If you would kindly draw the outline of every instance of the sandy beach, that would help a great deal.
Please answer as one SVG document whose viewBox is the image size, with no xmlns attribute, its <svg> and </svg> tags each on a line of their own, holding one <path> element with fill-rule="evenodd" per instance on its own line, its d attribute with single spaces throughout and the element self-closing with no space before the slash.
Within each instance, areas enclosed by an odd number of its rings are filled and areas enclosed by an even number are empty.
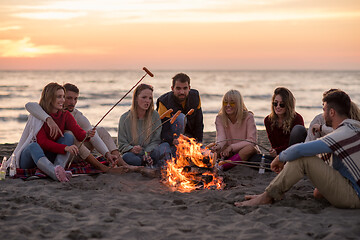
<svg viewBox="0 0 360 240">
<path fill-rule="evenodd" d="M 311 183 L 305 178 L 286 194 L 284 200 L 267 206 L 237 208 L 233 205 L 234 201 L 244 200 L 244 194 L 257 194 L 262 192 L 276 174 L 271 172 L 259 174 L 257 170 L 242 166 L 238 166 L 223 174 L 226 185 L 225 190 L 199 190 L 188 193 L 173 192 L 157 179 L 148 178 L 136 173 L 129 173 L 121 175 L 98 174 L 77 176 L 67 183 L 61 183 L 46 179 L 29 181 L 7 178 L 0 182 L 0 239 L 173 239 L 360 239 L 360 210 L 335 209 L 325 201 L 315 200 L 312 195 L 313 188 Z M 0 144 L 0 156 L 9 156 L 17 144 Z M 269 147 L 265 131 L 259 131 L 258 142 Z M 215 132 L 206 132 L 204 138 L 204 144 L 214 141 Z"/>
</svg>

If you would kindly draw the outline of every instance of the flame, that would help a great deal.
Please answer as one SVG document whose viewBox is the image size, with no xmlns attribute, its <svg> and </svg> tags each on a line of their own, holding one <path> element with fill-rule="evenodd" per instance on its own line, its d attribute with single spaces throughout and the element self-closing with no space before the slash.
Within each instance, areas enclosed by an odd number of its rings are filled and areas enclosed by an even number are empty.
<svg viewBox="0 0 360 240">
<path fill-rule="evenodd" d="M 197 189 L 223 189 L 224 185 L 221 178 L 217 176 L 214 170 L 215 160 L 215 155 L 208 149 L 202 148 L 202 144 L 196 142 L 195 138 L 189 138 L 183 135 L 180 135 L 177 146 L 176 157 L 167 162 L 167 165 L 162 172 L 165 183 L 177 191 L 184 192 L 190 192 Z"/>
</svg>

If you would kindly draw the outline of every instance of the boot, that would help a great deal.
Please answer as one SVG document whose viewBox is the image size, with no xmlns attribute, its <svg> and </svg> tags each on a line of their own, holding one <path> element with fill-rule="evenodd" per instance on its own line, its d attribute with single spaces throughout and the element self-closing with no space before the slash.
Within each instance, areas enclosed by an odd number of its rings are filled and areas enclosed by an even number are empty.
<svg viewBox="0 0 360 240">
<path fill-rule="evenodd" d="M 57 154 L 57 155 L 54 162 L 54 166 L 59 165 L 64 168 L 66 167 L 70 159 L 70 153 L 68 152 L 65 154 Z"/>
<path fill-rule="evenodd" d="M 230 163 L 224 163 L 220 164 L 221 162 L 219 164 L 220 169 L 224 171 L 226 171 L 232 168 L 237 165 L 235 165 Z M 238 155 L 240 154 L 236 154 L 234 155 L 228 159 L 227 159 L 228 161 L 237 162 L 241 162 L 242 160 L 240 156 Z"/>
<path fill-rule="evenodd" d="M 46 157 L 43 157 L 39 159 L 36 164 L 39 169 L 54 180 L 62 182 L 66 182 L 69 181 L 67 177 L 66 178 L 66 173 L 63 167 L 59 166 L 54 166 L 54 164 L 49 161 Z"/>
</svg>

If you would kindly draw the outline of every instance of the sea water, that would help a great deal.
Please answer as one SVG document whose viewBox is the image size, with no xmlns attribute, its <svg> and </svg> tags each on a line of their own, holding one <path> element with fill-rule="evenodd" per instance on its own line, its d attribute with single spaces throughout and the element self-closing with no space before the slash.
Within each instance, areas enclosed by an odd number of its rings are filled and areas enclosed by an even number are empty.
<svg viewBox="0 0 360 240">
<path fill-rule="evenodd" d="M 264 129 L 263 119 L 270 113 L 272 92 L 276 87 L 281 86 L 289 88 L 293 93 L 296 99 L 296 111 L 303 115 L 306 128 L 314 116 L 322 112 L 322 93 L 331 88 L 339 88 L 347 92 L 355 103 L 360 104 L 360 71 L 216 71 L 212 70 L 206 71 L 160 71 L 152 70 L 154 77 L 146 76 L 142 82 L 154 86 L 154 103 L 161 94 L 171 90 L 172 77 L 179 72 L 184 72 L 191 77 L 191 87 L 200 91 L 202 108 L 204 116 L 204 131 L 215 131 L 214 120 L 221 106 L 223 94 L 232 89 L 239 90 L 243 96 L 247 108 L 254 113 L 258 130 Z M 48 82 L 55 82 L 62 84 L 69 82 L 78 86 L 80 90 L 80 95 L 77 106 L 94 126 L 108 110 L 136 84 L 144 74 L 143 70 L 135 71 L 118 71 L 0 71 L 0 143 L 11 143 L 18 142 L 26 122 L 28 114 L 24 106 L 29 101 L 38 102 L 43 88 Z M 120 116 L 130 108 L 131 104 L 132 92 L 114 108 L 100 124 L 108 130 L 112 136 L 117 136 L 118 123 Z"/>
</svg>

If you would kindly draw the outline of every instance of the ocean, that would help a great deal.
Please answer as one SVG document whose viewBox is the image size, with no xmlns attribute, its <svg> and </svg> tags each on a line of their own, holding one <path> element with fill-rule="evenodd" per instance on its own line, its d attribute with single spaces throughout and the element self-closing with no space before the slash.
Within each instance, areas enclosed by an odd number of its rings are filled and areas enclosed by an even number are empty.
<svg viewBox="0 0 360 240">
<path fill-rule="evenodd" d="M 322 113 L 322 93 L 331 88 L 339 88 L 347 92 L 355 103 L 360 104 L 360 71 L 220 71 L 211 70 L 207 71 L 182 71 L 191 77 L 191 88 L 197 89 L 200 93 L 204 119 L 204 131 L 215 131 L 215 118 L 221 106 L 223 94 L 232 89 L 238 89 L 243 96 L 247 108 L 254 113 L 258 130 L 264 130 L 263 119 L 270 113 L 272 92 L 277 86 L 284 86 L 291 90 L 296 99 L 296 111 L 302 115 L 307 127 L 315 115 Z M 141 70 L 133 71 L 117 70 L 119 71 L 0 71 L 0 143 L 13 143 L 18 142 L 26 122 L 28 114 L 24 106 L 29 101 L 38 102 L 43 87 L 50 82 L 57 82 L 61 84 L 69 82 L 79 86 L 80 94 L 77 107 L 90 121 L 94 126 L 105 113 L 139 81 L 145 72 Z M 146 76 L 141 83 L 151 84 L 154 88 L 154 103 L 161 94 L 171 90 L 172 77 L 180 71 L 158 71 L 149 69 L 154 73 L 155 77 Z M 130 108 L 132 95 L 132 91 L 127 97 L 114 108 L 100 124 L 108 130 L 112 136 L 117 136 L 117 129 L 120 116 Z"/>
</svg>

